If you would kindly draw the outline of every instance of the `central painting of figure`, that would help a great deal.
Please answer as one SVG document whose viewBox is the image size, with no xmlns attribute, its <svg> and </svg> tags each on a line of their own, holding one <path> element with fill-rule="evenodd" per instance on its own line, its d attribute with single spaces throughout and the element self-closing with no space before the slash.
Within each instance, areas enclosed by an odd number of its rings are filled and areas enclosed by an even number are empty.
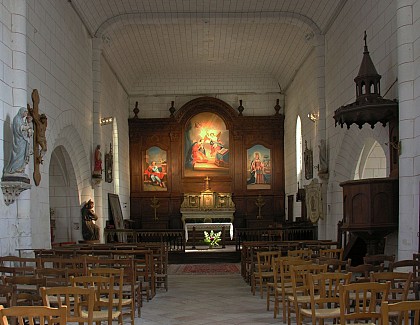
<svg viewBox="0 0 420 325">
<path fill-rule="evenodd" d="M 225 175 L 229 173 L 229 133 L 223 120 L 216 114 L 209 112 L 203 112 L 192 117 L 187 123 L 185 127 L 184 158 L 185 176 L 200 176 Z"/>
</svg>

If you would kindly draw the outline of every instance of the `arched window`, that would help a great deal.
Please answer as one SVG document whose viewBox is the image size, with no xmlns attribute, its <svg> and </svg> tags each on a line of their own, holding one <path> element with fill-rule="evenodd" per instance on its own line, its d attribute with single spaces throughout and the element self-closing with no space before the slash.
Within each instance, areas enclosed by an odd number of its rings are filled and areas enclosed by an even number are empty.
<svg viewBox="0 0 420 325">
<path fill-rule="evenodd" d="M 296 172 L 297 182 L 299 182 L 302 178 L 302 139 L 301 124 L 301 120 L 300 116 L 297 117 L 296 128 Z"/>
</svg>

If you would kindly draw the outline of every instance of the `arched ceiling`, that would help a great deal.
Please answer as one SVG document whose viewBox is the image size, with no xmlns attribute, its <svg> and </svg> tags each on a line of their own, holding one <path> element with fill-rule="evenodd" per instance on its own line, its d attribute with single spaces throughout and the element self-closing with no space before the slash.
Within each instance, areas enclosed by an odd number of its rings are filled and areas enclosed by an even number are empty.
<svg viewBox="0 0 420 325">
<path fill-rule="evenodd" d="M 99 37 L 104 40 L 103 54 L 130 96 L 134 94 L 137 84 L 145 82 L 152 76 L 190 78 L 199 75 L 223 76 L 227 74 L 243 75 L 258 74 L 274 79 L 283 92 L 293 80 L 294 75 L 313 48 L 315 39 L 326 32 L 347 0 L 104 0 L 69 0 L 81 18 L 92 37 Z"/>
</svg>

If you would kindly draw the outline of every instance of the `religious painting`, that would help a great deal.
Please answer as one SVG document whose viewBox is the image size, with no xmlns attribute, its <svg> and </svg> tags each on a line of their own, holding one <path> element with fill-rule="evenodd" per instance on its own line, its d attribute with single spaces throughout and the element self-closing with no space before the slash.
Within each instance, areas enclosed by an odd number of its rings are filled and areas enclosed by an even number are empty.
<svg viewBox="0 0 420 325">
<path fill-rule="evenodd" d="M 313 178 L 313 151 L 307 147 L 307 142 L 305 139 L 304 163 L 305 175 L 305 179 L 309 180 Z"/>
<path fill-rule="evenodd" d="M 229 173 L 229 133 L 223 120 L 216 114 L 209 112 L 203 112 L 192 117 L 187 123 L 185 130 L 184 161 L 184 176 L 192 176 L 225 175 Z"/>
<path fill-rule="evenodd" d="M 109 183 L 111 183 L 113 180 L 113 159 L 112 144 L 110 144 L 110 148 L 108 153 L 105 154 L 105 181 Z"/>
<path fill-rule="evenodd" d="M 143 180 L 143 187 L 144 191 L 167 191 L 167 152 L 156 146 L 153 146 L 146 150 L 145 155 L 144 167 Z"/>
<path fill-rule="evenodd" d="M 271 172 L 272 168 L 271 163 L 271 150 L 262 145 L 257 144 L 247 150 L 247 189 L 271 189 Z"/>
</svg>

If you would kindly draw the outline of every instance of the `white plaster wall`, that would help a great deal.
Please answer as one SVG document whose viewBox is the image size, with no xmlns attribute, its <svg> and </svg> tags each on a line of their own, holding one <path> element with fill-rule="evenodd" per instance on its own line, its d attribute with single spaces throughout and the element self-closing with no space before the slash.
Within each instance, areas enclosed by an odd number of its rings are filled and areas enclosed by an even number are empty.
<svg viewBox="0 0 420 325">
<path fill-rule="evenodd" d="M 0 167 L 2 171 L 10 156 L 12 138 L 11 123 L 19 108 L 26 105 L 26 69 L 25 54 L 26 50 L 25 37 L 25 2 L 18 0 L 0 0 L 0 120 Z M 12 204 L 6 206 L 2 197 L 0 201 L 0 215 L 1 219 L 0 236 L 0 255 L 17 254 L 16 247 L 29 247 L 31 244 L 31 234 L 30 213 L 29 209 L 30 203 L 30 194 L 28 190 L 20 194 L 19 198 Z"/>
<path fill-rule="evenodd" d="M 385 98 L 392 99 L 397 97 L 397 86 L 393 84 L 397 76 L 396 37 L 395 26 L 396 22 L 395 1 L 389 0 L 379 0 L 362 3 L 359 7 L 350 2 L 346 4 L 326 35 L 326 106 L 327 110 L 326 119 L 327 137 L 329 145 L 330 160 L 329 161 L 331 170 L 328 189 L 327 206 L 328 219 L 332 222 L 327 228 L 327 233 L 335 231 L 337 222 L 342 219 L 342 189 L 339 185 L 340 182 L 353 179 L 356 171 L 357 159 L 361 153 L 365 142 L 369 142 L 371 137 L 378 142 L 388 157 L 388 128 L 377 124 L 373 130 L 366 124 L 361 131 L 356 125 L 351 126 L 350 130 L 334 126 L 333 113 L 339 107 L 355 101 L 355 84 L 353 80 L 357 75 L 361 63 L 363 50 L 363 32 L 367 31 L 367 41 L 370 54 L 378 73 L 382 75 L 381 84 L 381 93 Z"/>
<path fill-rule="evenodd" d="M 109 143 L 113 144 L 114 165 L 113 170 L 113 183 L 102 182 L 102 192 L 104 203 L 102 214 L 104 220 L 103 224 L 105 225 L 105 220 L 108 220 L 109 211 L 108 204 L 108 193 L 115 193 L 119 195 L 123 216 L 125 219 L 129 219 L 129 197 L 130 193 L 129 162 L 129 143 L 128 120 L 129 103 L 127 94 L 120 84 L 106 61 L 102 57 L 101 64 L 101 77 L 102 81 L 101 104 L 101 110 L 103 117 L 114 116 L 114 123 L 108 125 L 100 126 L 102 137 L 102 148 L 103 157 L 109 150 Z M 117 142 L 113 141 L 118 138 Z"/>
<path fill-rule="evenodd" d="M 92 115 L 91 111 L 92 103 L 92 92 L 91 41 L 82 23 L 72 9 L 67 0 L 27 0 L 27 39 L 28 53 L 27 57 L 28 73 L 28 103 L 32 89 L 38 89 L 40 96 L 40 113 L 45 113 L 48 118 L 48 125 L 46 134 L 48 145 L 48 151 L 40 168 L 42 180 L 39 186 L 31 189 L 31 212 L 33 247 L 48 247 L 50 242 L 49 229 L 49 168 L 52 152 L 59 143 L 67 142 L 65 146 L 73 165 L 78 167 L 76 171 L 79 192 L 82 198 L 89 195 L 91 191 L 89 184 L 90 176 L 89 167 L 92 138 Z M 68 137 L 66 142 L 63 137 Z"/>
<path fill-rule="evenodd" d="M 286 92 L 285 107 L 285 166 L 285 185 L 286 196 L 291 195 L 296 195 L 298 187 L 296 175 L 297 175 L 296 158 L 296 125 L 297 117 L 300 116 L 302 125 L 302 153 L 304 152 L 306 139 L 308 148 L 312 148 L 314 153 L 314 165 L 318 164 L 317 146 L 318 144 L 316 129 L 318 122 L 313 122 L 307 117 L 308 113 L 318 111 L 317 102 L 318 104 L 317 95 L 316 74 L 317 69 L 315 51 L 312 51 L 296 75 L 294 80 Z M 301 202 L 296 202 L 296 196 L 295 197 L 293 211 L 294 219 L 301 216 Z M 303 171 L 298 184 L 301 189 L 311 181 L 306 179 Z M 316 171 L 314 168 L 314 177 L 316 177 Z"/>
<path fill-rule="evenodd" d="M 6 160 L 5 153 L 10 147 L 11 132 L 9 127 L 4 127 L 10 124 L 13 117 L 10 113 L 13 108 L 11 79 L 5 80 L 5 76 L 9 73 L 12 67 L 12 53 L 10 41 L 11 39 L 11 0 L 0 0 L 0 113 L 1 111 L 0 120 L 0 166 L 2 171 Z M 0 213 L 2 220 L 0 230 L 0 255 L 8 254 L 11 251 L 10 234 L 16 234 L 13 230 L 13 226 L 16 222 L 16 209 L 6 208 L 2 197 L 0 204 L 2 212 Z"/>
<path fill-rule="evenodd" d="M 348 1 L 325 36 L 325 62 L 326 136 L 328 148 L 329 168 L 329 177 L 327 188 L 326 219 L 319 221 L 319 238 L 336 239 L 338 221 L 342 219 L 342 189 L 338 183 L 354 178 L 357 165 L 357 160 L 363 149 L 365 141 L 369 142 L 373 139 L 377 141 L 388 157 L 388 127 L 383 127 L 378 123 L 373 130 L 366 124 L 361 131 L 354 125 L 349 129 L 334 126 L 333 112 L 341 106 L 354 102 L 356 93 L 354 79 L 357 75 L 363 57 L 363 32 L 367 31 L 369 52 L 378 72 L 382 75 L 381 84 L 382 95 L 389 89 L 385 98 L 397 98 L 397 86 L 393 85 L 397 75 L 396 40 L 395 24 L 396 24 L 395 1 L 389 0 L 377 0 L 368 2 L 357 2 L 358 6 Z M 296 178 L 295 124 L 297 115 L 301 115 L 303 141 L 308 140 L 308 147 L 313 148 L 314 158 L 314 165 L 318 164 L 319 123 L 310 122 L 306 115 L 312 110 L 317 110 L 318 100 L 316 77 L 317 73 L 317 62 L 314 52 L 309 55 L 286 92 L 286 102 L 285 109 L 286 115 L 285 138 L 286 176 L 286 195 L 295 194 L 297 189 Z M 295 203 L 294 213 L 296 218 L 300 213 L 300 203 Z M 303 178 L 301 187 L 309 182 Z M 314 168 L 314 178 L 318 173 Z"/>
</svg>

